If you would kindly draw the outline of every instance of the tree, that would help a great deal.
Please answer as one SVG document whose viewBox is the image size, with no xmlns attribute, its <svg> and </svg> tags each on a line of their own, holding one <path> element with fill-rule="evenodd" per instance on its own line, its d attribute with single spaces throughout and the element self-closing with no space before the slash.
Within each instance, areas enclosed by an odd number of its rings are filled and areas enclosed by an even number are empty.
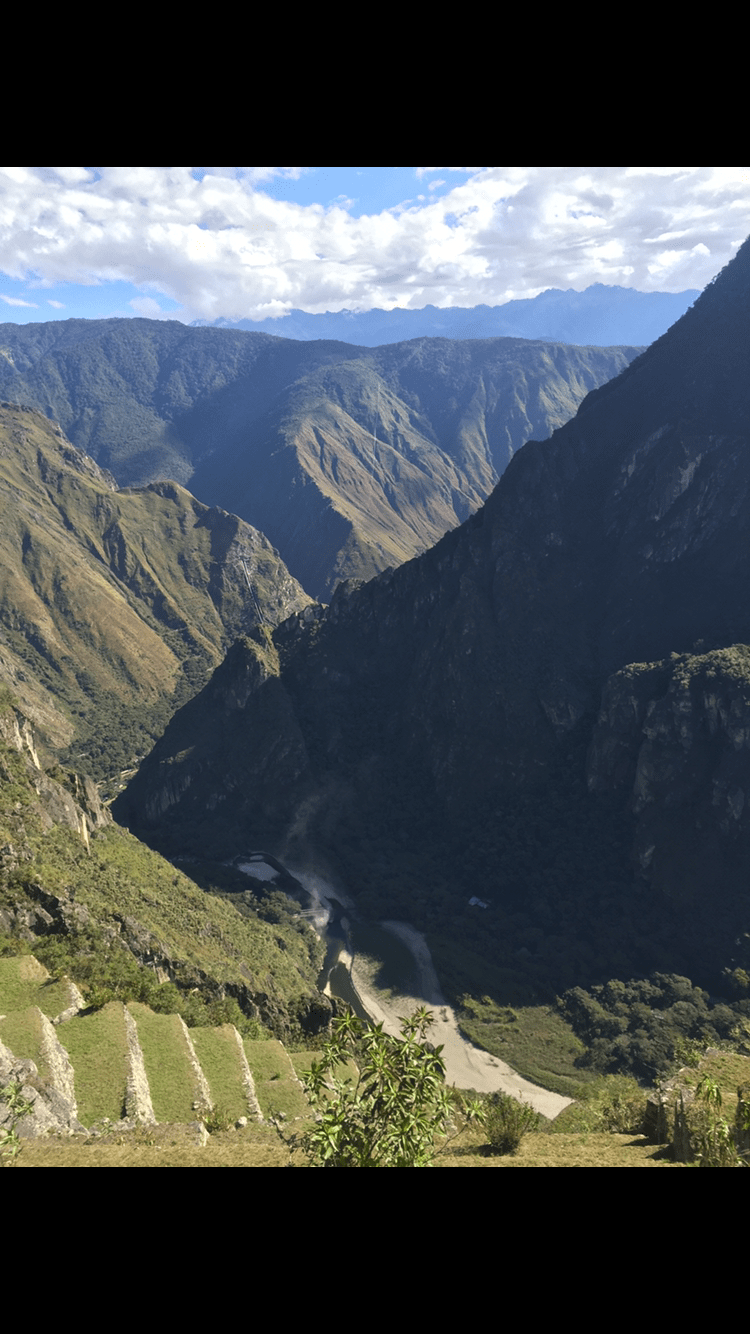
<svg viewBox="0 0 750 1334">
<path fill-rule="evenodd" d="M 321 1061 L 314 1062 L 305 1083 L 310 1101 L 318 1113 L 315 1125 L 302 1136 L 301 1145 L 315 1167 L 427 1167 L 433 1164 L 435 1136 L 448 1130 L 454 1110 L 446 1085 L 442 1046 L 432 1050 L 424 1040 L 434 1017 L 424 1006 L 401 1023 L 401 1039 L 384 1034 L 382 1023 L 370 1027 L 350 1012 L 334 1021 L 332 1039 L 324 1045 Z M 472 1100 L 463 1110 L 467 1120 L 481 1115 L 478 1102 Z M 354 1058 L 359 1073 L 339 1073 L 342 1064 Z"/>
</svg>

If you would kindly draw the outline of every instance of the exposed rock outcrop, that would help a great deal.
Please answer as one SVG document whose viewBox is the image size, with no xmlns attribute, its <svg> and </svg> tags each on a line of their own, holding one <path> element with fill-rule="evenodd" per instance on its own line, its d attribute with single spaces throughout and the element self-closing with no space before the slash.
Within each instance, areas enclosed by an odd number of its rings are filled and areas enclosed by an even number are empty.
<svg viewBox="0 0 750 1334">
<path fill-rule="evenodd" d="M 32 1060 L 18 1060 L 7 1047 L 0 1043 L 0 1086 L 16 1083 L 20 1085 L 22 1097 L 32 1104 L 32 1110 L 17 1123 L 16 1131 L 20 1138 L 35 1138 L 49 1133 L 60 1134 L 87 1133 L 85 1127 L 78 1121 L 76 1103 L 50 1081 L 41 1079 L 37 1065 Z M 11 1120 L 11 1113 L 6 1103 L 0 1101 L 0 1126 L 7 1126 Z"/>
</svg>

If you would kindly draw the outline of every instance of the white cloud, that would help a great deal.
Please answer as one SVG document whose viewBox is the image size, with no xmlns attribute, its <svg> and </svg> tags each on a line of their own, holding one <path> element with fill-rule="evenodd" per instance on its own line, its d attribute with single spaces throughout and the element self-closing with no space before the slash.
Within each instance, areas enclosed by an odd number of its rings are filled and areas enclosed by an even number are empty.
<svg viewBox="0 0 750 1334">
<path fill-rule="evenodd" d="M 179 306 L 168 318 L 260 317 L 298 307 L 313 311 L 405 306 L 495 304 L 515 296 L 530 296 L 550 286 L 582 288 L 596 281 L 642 289 L 701 287 L 726 263 L 750 230 L 749 168 L 494 167 L 484 168 L 414 168 L 419 179 L 429 173 L 472 172 L 438 198 L 429 195 L 371 216 L 352 217 L 347 199 L 329 204 L 298 205 L 266 184 L 299 179 L 305 168 L 102 167 L 98 168 L 5 168 L 0 171 L 0 267 L 8 276 L 44 286 L 59 282 L 96 284 L 121 278 L 145 292 L 133 308 L 162 312 L 156 297 L 167 297 Z"/>
<path fill-rule="evenodd" d="M 65 307 L 64 303 L 54 299 L 48 298 L 47 304 L 57 309 L 64 309 Z"/>
<path fill-rule="evenodd" d="M 10 306 L 33 308 L 38 308 L 37 303 L 32 302 L 16 297 L 0 294 L 0 299 Z"/>
<path fill-rule="evenodd" d="M 137 315 L 147 318 L 155 319 L 163 317 L 164 313 L 157 300 L 149 297 L 146 296 L 134 299 L 129 302 L 130 307 L 135 311 Z"/>
</svg>

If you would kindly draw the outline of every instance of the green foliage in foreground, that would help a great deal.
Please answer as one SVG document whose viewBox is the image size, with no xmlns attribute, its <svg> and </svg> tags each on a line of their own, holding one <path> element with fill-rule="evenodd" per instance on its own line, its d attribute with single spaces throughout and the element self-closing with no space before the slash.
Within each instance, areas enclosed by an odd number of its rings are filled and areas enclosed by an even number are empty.
<svg viewBox="0 0 750 1334">
<path fill-rule="evenodd" d="M 432 1167 L 436 1135 L 447 1133 L 454 1109 L 446 1086 L 442 1047 L 432 1050 L 424 1040 L 434 1016 L 423 1006 L 401 1024 L 401 1039 L 384 1034 L 382 1024 L 370 1028 L 350 1012 L 335 1022 L 332 1039 L 324 1046 L 321 1060 L 313 1063 L 305 1084 L 310 1101 L 319 1114 L 314 1127 L 304 1134 L 300 1143 L 313 1167 Z M 359 1070 L 357 1079 L 332 1073 L 351 1056 L 356 1056 Z M 480 1116 L 478 1103 L 467 1104 L 466 1119 Z"/>
<path fill-rule="evenodd" d="M 0 1167 L 14 1166 L 22 1145 L 16 1129 L 17 1122 L 33 1110 L 31 1102 L 24 1098 L 21 1083 L 12 1082 L 0 1090 L 0 1103 L 4 1103 L 8 1109 L 8 1117 L 0 1128 Z"/>
<path fill-rule="evenodd" d="M 700 1167 L 727 1167 L 750 1166 L 748 1155 L 738 1149 L 737 1138 L 740 1131 L 750 1129 L 750 1103 L 744 1101 L 739 1105 L 736 1120 L 736 1130 L 734 1134 L 725 1117 L 721 1115 L 722 1107 L 722 1095 L 718 1083 L 707 1072 L 699 1082 L 696 1092 L 702 1114 L 696 1135 L 698 1151 L 697 1160 Z"/>
</svg>

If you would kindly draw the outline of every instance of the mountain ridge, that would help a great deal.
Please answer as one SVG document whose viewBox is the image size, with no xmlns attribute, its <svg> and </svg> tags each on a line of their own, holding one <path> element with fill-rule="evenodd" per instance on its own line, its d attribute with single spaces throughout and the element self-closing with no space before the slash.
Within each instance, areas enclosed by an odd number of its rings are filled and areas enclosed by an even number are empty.
<svg viewBox="0 0 750 1334">
<path fill-rule="evenodd" d="M 584 346 L 593 345 L 603 346 L 650 344 L 675 322 L 701 293 L 695 288 L 676 293 L 658 292 L 644 293 L 631 288 L 595 283 L 583 290 L 550 288 L 533 298 L 514 299 L 496 306 L 454 307 L 440 308 L 430 304 L 418 309 L 402 308 L 314 313 L 293 309 L 278 319 L 194 321 L 194 326 L 236 328 L 305 340 L 335 336 L 371 347 L 417 337 L 443 337 L 471 339 L 503 336 L 541 339 Z"/>
<path fill-rule="evenodd" d="M 318 801 L 316 836 L 361 879 L 374 911 L 432 921 L 430 843 L 442 846 L 464 894 L 473 873 L 496 902 L 477 950 L 492 950 L 510 966 L 523 917 L 524 969 L 531 978 L 561 981 L 576 947 L 589 977 L 614 965 L 646 971 L 659 956 L 715 979 L 734 961 L 750 919 L 746 896 L 750 827 L 729 755 L 745 725 L 743 644 L 750 642 L 742 589 L 749 577 L 746 537 L 750 516 L 746 381 L 740 372 L 750 339 L 750 242 L 678 324 L 612 382 L 588 396 L 573 419 L 545 443 L 529 442 L 512 460 L 484 507 L 425 554 L 363 586 L 341 588 L 323 616 L 286 622 L 273 634 L 279 655 L 278 681 L 305 749 L 296 783 L 284 785 L 271 813 L 278 838 L 304 802 Z M 251 794 L 273 758 L 257 730 L 265 684 L 224 720 L 244 737 L 239 767 L 219 777 L 209 749 L 178 762 L 191 730 L 190 709 L 175 718 L 122 804 L 143 831 L 163 767 L 201 775 L 183 809 L 173 803 L 160 833 L 179 838 L 191 821 L 191 804 L 211 795 L 225 831 L 270 819 Z M 641 779 L 640 795 L 608 778 L 592 744 L 599 715 L 600 743 L 607 729 L 606 683 L 628 669 L 647 692 L 634 710 L 629 744 Z M 710 872 L 710 857 L 697 859 L 682 899 L 666 869 L 681 836 L 685 846 L 721 848 L 721 881 Z M 700 790 L 678 779 L 679 748 L 706 769 Z M 437 888 L 434 894 L 443 933 L 458 910 L 455 893 Z M 417 848 L 408 863 L 422 882 L 408 892 L 377 887 L 400 879 L 408 847 Z M 660 710 L 676 721 L 662 727 L 663 745 L 651 734 Z M 708 706 L 700 684 L 712 672 L 716 704 Z M 551 940 L 567 941 L 557 973 Z M 691 824 L 694 800 L 699 801 L 702 835 Z M 717 725 L 728 709 L 738 726 Z"/>
<path fill-rule="evenodd" d="M 155 484 L 142 490 L 118 490 L 110 477 L 65 439 L 59 428 L 28 408 L 0 404 L 0 478 L 3 512 L 0 546 L 0 674 L 18 696 L 50 753 L 65 754 L 70 745 L 89 752 L 89 762 L 111 777 L 117 758 L 126 766 L 159 734 L 175 704 L 199 688 L 235 636 L 260 621 L 276 622 L 309 602 L 265 537 L 232 515 L 203 505 L 174 483 Z"/>
<path fill-rule="evenodd" d="M 368 577 L 423 550 L 482 503 L 512 455 L 531 436 L 543 436 L 570 417 L 586 392 L 624 367 L 637 348 L 584 349 L 512 338 L 472 342 L 420 339 L 375 350 L 332 341 L 304 343 L 234 330 L 191 328 L 177 322 L 134 319 L 0 327 L 0 396 L 34 407 L 58 422 L 75 444 L 112 472 L 120 486 L 143 485 L 168 477 L 191 489 L 201 501 L 235 513 L 267 535 L 310 595 L 327 601 L 340 578 Z"/>
</svg>

